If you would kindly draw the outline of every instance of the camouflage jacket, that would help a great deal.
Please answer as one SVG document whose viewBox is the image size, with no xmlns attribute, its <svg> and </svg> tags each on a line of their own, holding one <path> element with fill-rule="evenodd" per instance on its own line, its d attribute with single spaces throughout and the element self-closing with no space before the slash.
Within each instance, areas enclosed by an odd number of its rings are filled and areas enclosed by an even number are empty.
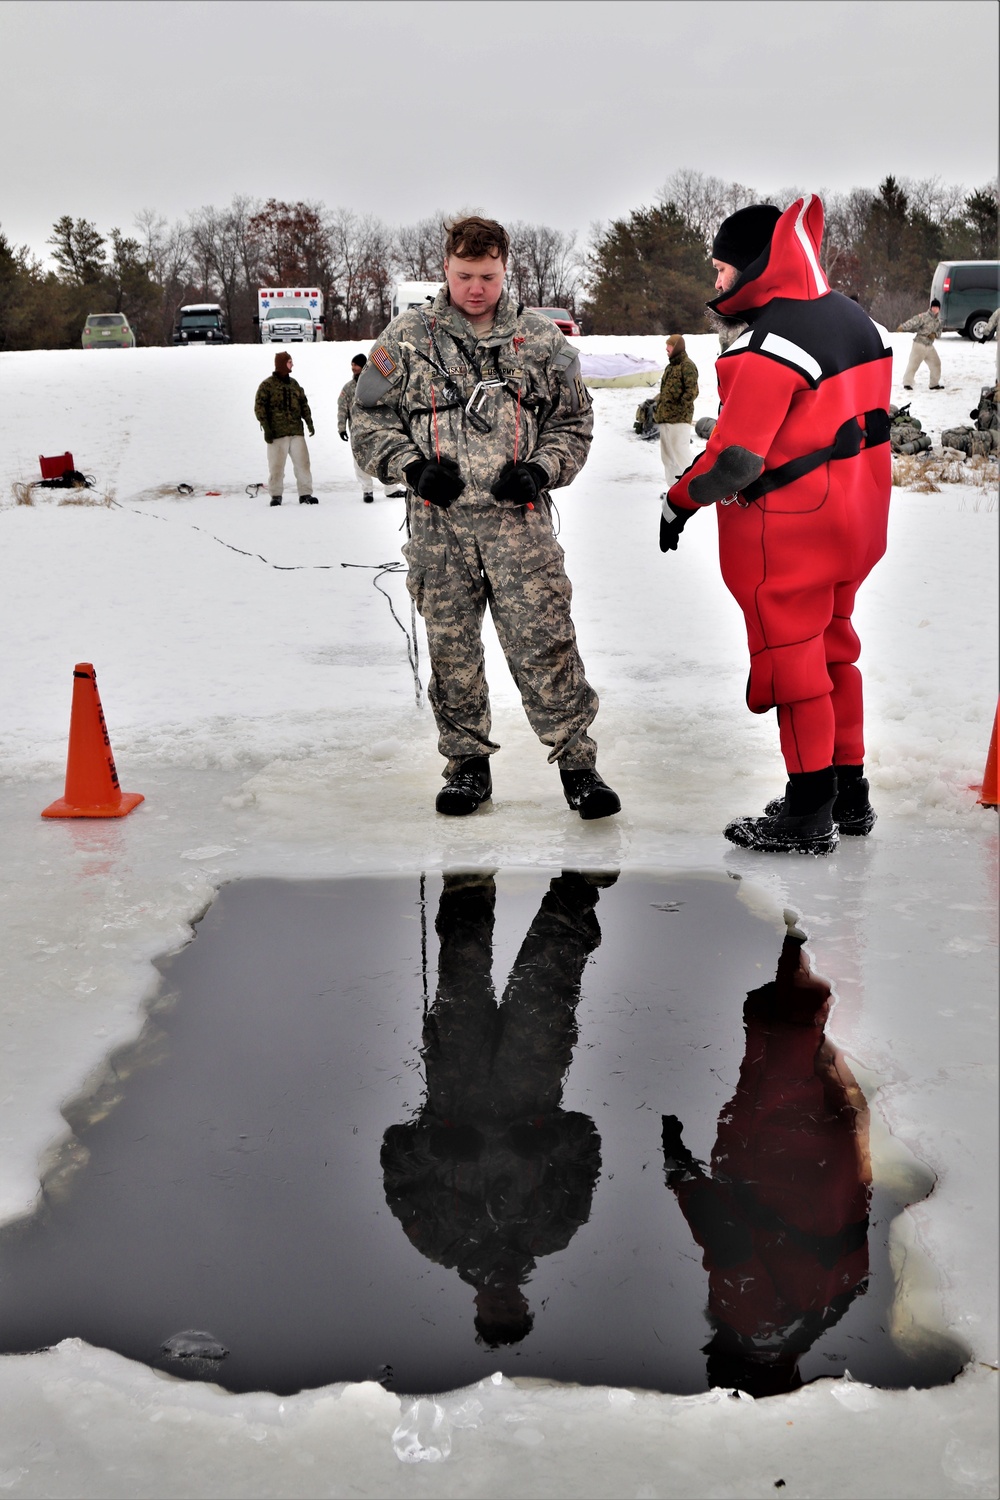
<svg viewBox="0 0 1000 1500">
<path fill-rule="evenodd" d="M 444 287 L 427 314 L 411 309 L 392 321 L 372 350 L 358 382 L 351 427 L 352 448 L 359 466 L 385 483 L 400 482 L 413 461 L 447 456 L 456 461 L 467 486 L 458 503 L 495 504 L 489 490 L 508 460 L 540 465 L 552 488 L 568 485 L 585 464 L 593 430 L 592 402 L 580 375 L 579 356 L 552 322 L 538 313 L 520 311 L 505 293 L 499 301 L 493 331 L 478 340 L 472 328 L 449 301 Z"/>
<path fill-rule="evenodd" d="M 661 424 L 692 423 L 695 399 L 698 394 L 698 373 L 696 365 L 684 351 L 671 356 L 662 377 L 659 395 L 654 408 L 654 420 Z"/>
<path fill-rule="evenodd" d="M 312 433 L 313 423 L 306 393 L 296 380 L 290 376 L 283 378 L 275 374 L 261 382 L 256 395 L 254 410 L 268 441 L 274 438 L 303 435 L 303 422 L 307 425 Z"/>
<path fill-rule="evenodd" d="M 338 432 L 347 432 L 352 416 L 352 410 L 357 388 L 357 382 L 353 376 L 343 386 L 338 399 L 337 420 Z"/>
<path fill-rule="evenodd" d="M 914 316 L 906 322 L 899 325 L 898 332 L 912 332 L 915 336 L 915 342 L 930 345 L 941 335 L 943 331 L 939 316 L 932 314 L 928 311 Z"/>
</svg>

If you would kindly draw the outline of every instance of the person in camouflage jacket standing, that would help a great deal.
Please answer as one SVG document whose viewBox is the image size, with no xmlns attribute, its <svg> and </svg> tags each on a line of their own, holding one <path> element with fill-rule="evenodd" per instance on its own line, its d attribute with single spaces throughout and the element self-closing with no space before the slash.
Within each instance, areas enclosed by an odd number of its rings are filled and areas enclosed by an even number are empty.
<svg viewBox="0 0 1000 1500">
<path fill-rule="evenodd" d="M 691 463 L 691 443 L 693 435 L 694 405 L 699 390 L 697 367 L 687 354 L 683 335 L 673 334 L 666 341 L 668 363 L 663 374 L 659 394 L 653 414 L 659 430 L 661 459 L 667 484 L 671 486 Z"/>
<path fill-rule="evenodd" d="M 254 410 L 268 446 L 269 489 L 272 506 L 281 506 L 286 462 L 290 456 L 298 489 L 300 504 L 319 504 L 312 492 L 312 479 L 303 425 L 308 426 L 310 436 L 314 436 L 314 427 L 305 390 L 291 377 L 292 357 L 286 350 L 275 354 L 275 373 L 261 383 L 256 394 Z"/>
<path fill-rule="evenodd" d="M 367 361 L 367 357 L 363 352 L 359 352 L 351 359 L 351 377 L 342 388 L 338 401 L 338 432 L 342 441 L 348 441 L 354 400 L 358 380 Z M 364 503 L 374 503 L 373 476 L 362 471 L 355 459 L 354 466 L 356 478 L 362 486 L 362 498 Z"/>
<path fill-rule="evenodd" d="M 426 624 L 431 662 L 429 697 L 435 715 L 447 782 L 435 801 L 438 813 L 472 814 L 492 793 L 489 759 L 500 747 L 490 738 L 491 716 L 481 633 L 487 604 L 530 723 L 559 769 L 567 802 L 587 820 L 619 812 L 620 800 L 596 773 L 596 745 L 587 732 L 598 710 L 598 697 L 586 679 L 570 613 L 571 588 L 551 522 L 550 490 L 569 484 L 584 466 L 592 436 L 593 414 L 576 353 L 550 319 L 518 308 L 502 289 L 510 243 L 502 225 L 468 216 L 447 229 L 444 286 L 429 311 L 410 309 L 391 323 L 372 350 L 358 382 L 352 416 L 351 442 L 358 465 L 385 483 L 406 481 L 408 588 Z"/>
<path fill-rule="evenodd" d="M 916 315 L 898 327 L 897 332 L 911 332 L 915 335 L 908 363 L 903 378 L 903 389 L 912 390 L 916 374 L 922 362 L 927 364 L 931 390 L 944 389 L 941 383 L 941 363 L 933 342 L 943 333 L 940 318 L 940 303 L 935 298 L 930 304 L 928 312 Z"/>
</svg>

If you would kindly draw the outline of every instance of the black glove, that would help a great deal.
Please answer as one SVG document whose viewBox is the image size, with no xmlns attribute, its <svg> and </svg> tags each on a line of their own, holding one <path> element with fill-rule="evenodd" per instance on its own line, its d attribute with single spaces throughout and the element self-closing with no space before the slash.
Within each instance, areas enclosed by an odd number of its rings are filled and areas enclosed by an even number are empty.
<svg viewBox="0 0 1000 1500">
<path fill-rule="evenodd" d="M 497 479 L 491 488 L 491 492 L 495 499 L 519 505 L 531 504 L 536 500 L 540 491 L 548 487 L 550 482 L 546 471 L 537 464 L 516 464 L 512 461 L 507 461 L 501 470 Z"/>
<path fill-rule="evenodd" d="M 349 440 L 348 432 L 342 429 L 339 433 L 340 439 L 345 442 Z"/>
<path fill-rule="evenodd" d="M 314 427 L 310 424 L 308 428 L 310 438 L 311 437 L 315 437 L 315 431 Z"/>
<path fill-rule="evenodd" d="M 264 428 L 264 437 L 265 441 L 268 445 L 272 443 L 274 437 L 273 433 L 270 429 Z"/>
<path fill-rule="evenodd" d="M 664 498 L 663 513 L 660 520 L 659 543 L 661 552 L 676 551 L 682 530 L 694 512 L 690 510 L 676 509 Z"/>
<path fill-rule="evenodd" d="M 445 509 L 460 496 L 466 486 L 457 464 L 453 459 L 446 457 L 438 461 L 421 459 L 413 461 L 404 471 L 409 487 L 417 496 Z"/>
</svg>

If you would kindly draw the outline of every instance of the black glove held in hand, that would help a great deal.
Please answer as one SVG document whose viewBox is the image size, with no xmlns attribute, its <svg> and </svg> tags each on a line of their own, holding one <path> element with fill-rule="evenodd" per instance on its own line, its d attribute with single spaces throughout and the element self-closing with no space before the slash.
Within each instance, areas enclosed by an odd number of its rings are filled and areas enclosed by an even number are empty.
<svg viewBox="0 0 1000 1500">
<path fill-rule="evenodd" d="M 676 551 L 682 530 L 694 512 L 690 510 L 675 510 L 668 501 L 664 499 L 663 512 L 660 521 L 659 544 L 661 552 Z"/>
<path fill-rule="evenodd" d="M 446 509 L 460 496 L 466 486 L 457 464 L 453 459 L 446 457 L 439 461 L 419 459 L 410 464 L 404 471 L 410 489 L 421 498 Z"/>
<path fill-rule="evenodd" d="M 348 432 L 343 430 L 339 431 L 339 436 L 342 441 L 348 441 Z"/>
<path fill-rule="evenodd" d="M 521 505 L 535 502 L 540 491 L 549 485 L 548 475 L 542 467 L 536 464 L 516 464 L 512 461 L 507 461 L 490 491 L 495 499 Z"/>
</svg>

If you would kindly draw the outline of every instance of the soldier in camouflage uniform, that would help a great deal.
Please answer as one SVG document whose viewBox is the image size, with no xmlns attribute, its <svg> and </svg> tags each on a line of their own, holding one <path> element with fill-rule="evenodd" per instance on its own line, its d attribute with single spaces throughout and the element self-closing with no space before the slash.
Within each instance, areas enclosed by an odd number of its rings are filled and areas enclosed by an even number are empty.
<svg viewBox="0 0 1000 1500">
<path fill-rule="evenodd" d="M 927 364 L 931 390 L 944 389 L 941 383 L 941 363 L 933 343 L 943 332 L 940 320 L 940 303 L 934 298 L 928 312 L 916 315 L 898 327 L 897 332 L 911 332 L 915 335 L 909 359 L 903 379 L 903 389 L 912 390 L 916 374 L 922 362 Z"/>
<path fill-rule="evenodd" d="M 569 484 L 585 463 L 594 426 L 590 397 L 582 381 L 577 354 L 550 320 L 518 308 L 502 290 L 510 240 L 495 222 L 470 216 L 449 228 L 445 261 L 446 284 L 429 310 L 410 309 L 392 322 L 372 350 L 358 383 L 352 415 L 351 443 L 358 464 L 386 484 L 403 480 L 407 484 L 408 587 L 426 624 L 431 661 L 430 701 L 435 715 L 447 782 L 436 800 L 437 811 L 458 816 L 473 812 L 492 794 L 489 758 L 495 752 L 480 630 L 487 604 L 531 726 L 559 768 L 566 800 L 585 819 L 619 812 L 620 800 L 596 772 L 596 745 L 587 732 L 599 702 L 584 674 L 570 612 L 571 588 L 551 522 L 549 490 Z"/>
<path fill-rule="evenodd" d="M 338 432 L 342 441 L 349 441 L 349 432 L 352 416 L 352 412 L 358 379 L 367 361 L 367 357 L 363 352 L 359 352 L 352 358 L 351 367 L 352 375 L 341 390 L 338 400 Z M 362 498 L 365 503 L 373 503 L 373 476 L 364 472 L 354 459 L 354 467 L 356 478 L 362 486 Z"/>
</svg>

